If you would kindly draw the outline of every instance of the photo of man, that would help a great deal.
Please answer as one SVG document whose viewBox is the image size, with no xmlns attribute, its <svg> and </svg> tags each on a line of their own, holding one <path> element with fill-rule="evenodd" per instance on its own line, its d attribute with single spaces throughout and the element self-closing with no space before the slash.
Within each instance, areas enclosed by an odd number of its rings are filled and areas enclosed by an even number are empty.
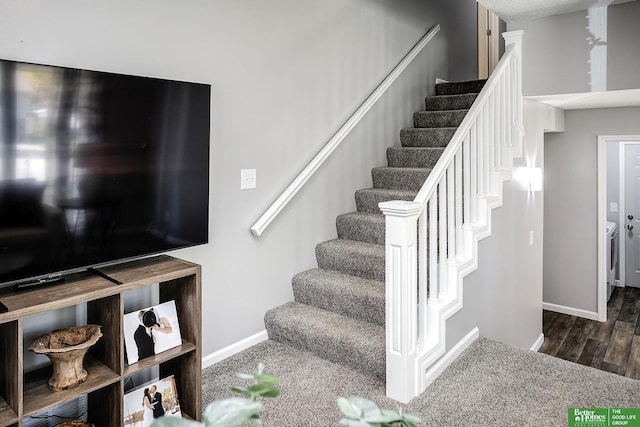
<svg viewBox="0 0 640 427">
<path fill-rule="evenodd" d="M 169 301 L 158 305 L 142 309 L 125 315 L 124 322 L 125 345 L 127 361 L 130 364 L 157 354 L 174 347 L 181 345 L 182 341 L 180 333 L 178 318 L 174 301 Z"/>
</svg>

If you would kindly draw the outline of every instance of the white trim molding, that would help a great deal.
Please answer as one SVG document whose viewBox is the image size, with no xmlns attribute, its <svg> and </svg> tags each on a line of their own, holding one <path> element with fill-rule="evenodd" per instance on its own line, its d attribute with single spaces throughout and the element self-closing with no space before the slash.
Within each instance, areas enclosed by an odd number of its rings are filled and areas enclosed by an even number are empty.
<svg viewBox="0 0 640 427">
<path fill-rule="evenodd" d="M 429 386 L 442 372 L 466 350 L 469 346 L 479 338 L 479 330 L 476 326 L 468 333 L 436 362 L 426 371 L 425 382 L 425 388 Z"/>
<path fill-rule="evenodd" d="M 597 312 L 589 311 L 581 309 L 549 303 L 543 302 L 542 305 L 543 310 L 545 310 L 574 316 L 597 321 L 599 320 Z"/>
<path fill-rule="evenodd" d="M 265 341 L 268 340 L 267 330 L 264 330 L 244 339 L 219 350 L 209 355 L 203 357 L 202 364 L 202 368 L 204 369 L 253 346 Z"/>
<path fill-rule="evenodd" d="M 542 345 L 544 341 L 544 335 L 542 332 L 537 339 L 530 348 L 531 351 L 537 352 L 540 348 Z"/>
</svg>

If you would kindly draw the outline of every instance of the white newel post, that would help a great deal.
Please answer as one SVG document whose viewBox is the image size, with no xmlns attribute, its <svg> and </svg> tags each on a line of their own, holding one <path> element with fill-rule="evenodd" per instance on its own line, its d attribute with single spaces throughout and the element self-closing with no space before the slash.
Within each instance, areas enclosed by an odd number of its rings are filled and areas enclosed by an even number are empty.
<svg viewBox="0 0 640 427">
<path fill-rule="evenodd" d="M 387 396 L 404 403 L 406 403 L 417 394 L 418 378 L 416 355 L 418 332 L 417 312 L 418 308 L 417 259 L 417 220 L 423 208 L 421 203 L 403 201 L 380 202 L 379 206 L 386 218 L 386 241 L 385 245 L 386 261 L 385 279 L 386 283 L 386 384 Z"/>
</svg>

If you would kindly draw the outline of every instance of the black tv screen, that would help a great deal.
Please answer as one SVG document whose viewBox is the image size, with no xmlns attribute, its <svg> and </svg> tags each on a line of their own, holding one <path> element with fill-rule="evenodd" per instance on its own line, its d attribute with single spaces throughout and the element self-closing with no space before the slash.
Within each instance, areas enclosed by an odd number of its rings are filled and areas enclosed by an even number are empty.
<svg viewBox="0 0 640 427">
<path fill-rule="evenodd" d="M 0 60 L 0 283 L 6 284 L 200 244 L 208 242 L 210 102 L 211 85 Z"/>
</svg>

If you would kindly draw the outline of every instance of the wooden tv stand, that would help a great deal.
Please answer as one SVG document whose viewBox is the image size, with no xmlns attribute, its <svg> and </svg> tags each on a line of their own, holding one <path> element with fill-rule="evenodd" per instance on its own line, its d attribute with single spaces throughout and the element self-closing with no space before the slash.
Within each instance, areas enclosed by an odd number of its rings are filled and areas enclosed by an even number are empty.
<svg viewBox="0 0 640 427">
<path fill-rule="evenodd" d="M 123 422 L 123 400 L 125 380 L 131 375 L 157 365 L 161 378 L 174 374 L 182 413 L 188 418 L 202 420 L 201 393 L 201 266 L 164 255 L 100 268 L 102 273 L 122 283 L 118 284 L 88 272 L 69 275 L 63 283 L 26 291 L 0 290 L 0 299 L 9 311 L 0 314 L 0 412 L 0 427 L 21 427 L 24 419 L 87 394 L 88 403 L 88 421 L 99 427 L 106 426 L 112 427 L 121 426 Z M 23 335 L 23 318 L 76 305 L 87 303 L 87 323 L 101 325 L 103 336 L 89 351 L 85 360 L 85 367 L 89 374 L 86 382 L 72 389 L 58 392 L 50 391 L 46 383 L 51 372 L 50 366 L 26 375 L 23 370 L 23 351 L 30 343 L 25 343 Z M 159 286 L 159 303 L 175 299 L 182 340 L 182 345 L 129 365 L 125 361 L 123 326 L 125 292 L 153 285 Z"/>
</svg>

